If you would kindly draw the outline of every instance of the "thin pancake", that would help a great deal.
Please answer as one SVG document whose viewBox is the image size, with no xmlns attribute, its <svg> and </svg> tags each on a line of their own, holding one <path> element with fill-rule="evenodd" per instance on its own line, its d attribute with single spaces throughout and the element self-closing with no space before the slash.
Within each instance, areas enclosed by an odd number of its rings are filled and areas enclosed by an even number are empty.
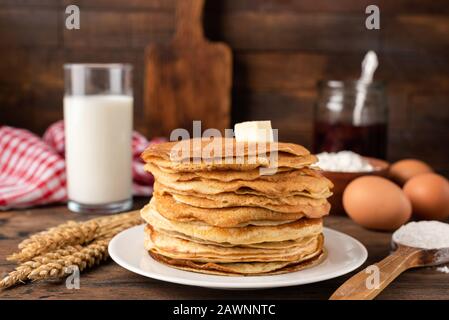
<svg viewBox="0 0 449 320">
<path fill-rule="evenodd" d="M 248 193 L 276 196 L 282 196 L 299 194 L 312 195 L 318 194 L 320 195 L 330 193 L 330 188 L 332 188 L 332 183 L 327 179 L 323 177 L 304 176 L 299 172 L 291 172 L 281 173 L 271 176 L 269 180 L 262 179 L 252 180 L 236 180 L 228 182 L 224 182 L 216 180 L 211 180 L 200 178 L 196 180 L 186 181 L 175 181 L 170 178 L 169 174 L 165 174 L 160 172 L 153 172 L 153 174 L 158 182 L 174 189 L 189 192 L 194 192 L 204 194 L 216 194 L 225 192 Z"/>
<path fill-rule="evenodd" d="M 239 245 L 239 247 L 251 248 L 266 249 L 285 249 L 292 248 L 298 245 L 299 241 L 300 242 L 304 240 L 300 238 L 301 239 L 290 240 L 271 242 L 267 242 L 257 243 L 253 244 Z M 211 245 L 228 248 L 236 246 L 228 243 L 218 243 L 200 239 L 192 237 L 176 232 L 159 229 L 158 232 L 164 234 L 168 236 L 177 238 L 191 241 L 202 244 Z M 147 224 L 145 230 L 152 228 L 151 225 Z"/>
<path fill-rule="evenodd" d="M 325 198 L 319 198 L 315 199 L 310 197 L 298 196 L 268 197 L 249 194 L 238 194 L 230 192 L 211 195 L 180 191 L 163 185 L 156 181 L 154 185 L 154 195 L 161 194 L 167 194 L 172 195 L 174 199 L 178 202 L 184 203 L 195 207 L 208 208 L 226 208 L 242 206 L 255 207 L 260 207 L 272 210 L 278 212 L 289 213 L 300 212 L 303 210 L 309 210 L 310 217 L 314 219 L 312 212 L 324 212 L 328 213 L 330 209 L 330 205 Z M 310 206 L 310 209 L 305 208 Z"/>
<path fill-rule="evenodd" d="M 141 211 L 142 218 L 152 226 L 156 230 L 161 229 L 169 231 L 175 231 L 192 237 L 214 242 L 222 242 L 236 245 L 297 239 L 318 234 L 322 232 L 322 219 L 303 219 L 290 223 L 284 224 L 277 226 L 252 226 L 232 228 L 222 228 L 205 225 L 200 225 L 190 222 L 188 223 L 168 220 L 159 214 L 152 205 L 147 205 Z"/>
<path fill-rule="evenodd" d="M 242 171 L 223 170 L 209 171 L 183 172 L 177 172 L 173 170 L 158 166 L 152 163 L 148 163 L 143 166 L 145 170 L 156 175 L 164 175 L 169 179 L 173 181 L 188 181 L 201 179 L 216 180 L 224 182 L 227 182 L 235 180 L 253 180 L 257 179 L 272 180 L 273 174 L 276 174 L 290 172 L 296 169 L 292 168 L 276 168 L 276 171 L 269 175 L 257 169 Z M 319 176 L 319 171 L 308 168 L 297 169 L 299 170 L 305 175 L 312 175 Z"/>
<path fill-rule="evenodd" d="M 149 164 L 157 166 L 160 170 L 166 173 L 170 173 L 172 174 L 179 173 L 183 174 L 189 181 L 192 178 L 197 176 L 210 179 L 214 179 L 224 181 L 229 181 L 237 179 L 244 172 L 248 175 L 252 177 L 256 178 L 265 173 L 258 169 L 254 169 L 243 171 L 244 170 L 213 170 L 197 171 L 189 172 L 177 171 L 171 168 L 158 165 L 154 162 L 150 160 L 145 166 Z M 277 167 L 275 172 L 283 172 L 288 171 L 295 170 L 295 168 L 289 167 Z M 145 168 L 146 171 L 152 171 L 149 169 Z M 319 170 L 316 166 L 312 168 Z M 251 178 L 247 180 L 252 180 Z"/>
<path fill-rule="evenodd" d="M 298 271 L 318 265 L 325 259 L 326 255 L 325 250 L 323 249 L 311 255 L 309 258 L 298 263 L 278 262 L 243 263 L 230 263 L 226 264 L 212 263 L 199 263 L 189 260 L 175 259 L 171 259 L 150 251 L 151 257 L 157 261 L 176 268 L 187 271 L 203 273 L 208 274 L 228 276 L 257 276 L 281 274 Z"/>
<path fill-rule="evenodd" d="M 151 163 L 147 163 L 144 167 L 145 170 L 153 174 L 157 178 L 162 176 L 167 180 L 174 182 L 180 182 L 196 180 L 212 181 L 216 180 L 224 183 L 239 180 L 248 180 L 252 181 L 257 180 L 270 181 L 275 182 L 287 179 L 290 180 L 300 179 L 302 177 L 313 177 L 319 179 L 325 180 L 328 185 L 332 188 L 332 183 L 323 176 L 319 170 L 308 168 L 295 169 L 289 168 L 279 168 L 272 174 L 266 174 L 257 169 L 242 171 L 235 171 L 229 170 L 223 171 L 208 171 L 186 172 L 169 172 Z"/>
<path fill-rule="evenodd" d="M 316 192 L 311 192 L 307 190 L 300 191 L 295 189 L 291 184 L 289 187 L 291 192 L 285 194 L 269 193 L 265 193 L 259 190 L 255 190 L 247 187 L 243 187 L 233 191 L 235 194 L 248 195 L 262 196 L 274 198 L 285 197 L 298 196 L 309 197 L 315 199 L 322 199 L 330 197 L 333 193 L 328 189 L 323 189 L 320 193 Z M 265 187 L 261 186 L 261 190 Z M 311 188 L 309 185 L 309 189 Z"/>
<path fill-rule="evenodd" d="M 293 262 L 298 262 L 321 248 L 322 239 L 322 235 L 319 235 L 301 239 L 294 248 L 282 249 L 262 249 L 236 246 L 232 247 L 226 247 L 203 244 L 170 236 L 149 228 L 147 230 L 144 244 L 146 249 L 163 255 L 170 258 L 192 260 L 198 262 L 212 262 L 221 263 L 244 262 L 268 262 L 272 261 Z"/>
<path fill-rule="evenodd" d="M 176 201 L 170 194 L 161 195 L 156 193 L 150 201 L 161 215 L 170 220 L 185 222 L 201 221 L 209 225 L 220 227 L 233 227 L 251 225 L 276 225 L 297 220 L 305 216 L 311 218 L 320 218 L 328 213 L 321 208 L 306 207 L 299 212 L 287 213 L 280 213 L 268 209 L 257 207 L 246 207 L 218 208 L 212 209 L 195 207 Z"/>
<path fill-rule="evenodd" d="M 232 138 L 195 138 L 197 139 L 182 140 L 150 145 L 142 154 L 142 158 L 145 162 L 152 157 L 159 157 L 167 160 L 180 162 L 184 160 L 196 158 L 209 159 L 236 157 L 248 157 L 261 155 L 265 155 L 270 152 L 278 152 L 293 155 L 299 157 L 311 154 L 307 149 L 302 146 L 296 144 L 279 142 L 263 143 L 256 143 L 238 142 Z"/>
<path fill-rule="evenodd" d="M 273 167 L 277 168 L 281 167 L 288 168 L 300 168 L 307 167 L 315 163 L 318 159 L 313 155 L 308 155 L 301 157 L 280 153 L 275 160 L 268 155 L 267 157 L 262 156 L 240 159 L 230 158 L 205 161 L 191 162 L 174 162 L 160 157 L 150 156 L 144 160 L 148 163 L 153 163 L 165 171 L 186 172 L 211 171 L 221 171 L 225 170 L 242 171 L 251 170 L 261 168 Z"/>
</svg>

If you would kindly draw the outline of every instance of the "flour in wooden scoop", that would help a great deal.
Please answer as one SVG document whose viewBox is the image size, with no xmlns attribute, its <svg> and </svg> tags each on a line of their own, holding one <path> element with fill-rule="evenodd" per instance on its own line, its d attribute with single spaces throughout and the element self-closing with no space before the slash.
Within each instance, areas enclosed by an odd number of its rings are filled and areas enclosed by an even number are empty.
<svg viewBox="0 0 449 320">
<path fill-rule="evenodd" d="M 420 221 L 418 222 L 411 222 L 398 229 L 393 235 L 393 241 L 406 246 L 424 249 L 436 249 L 449 248 L 449 224 L 436 221 Z"/>
</svg>

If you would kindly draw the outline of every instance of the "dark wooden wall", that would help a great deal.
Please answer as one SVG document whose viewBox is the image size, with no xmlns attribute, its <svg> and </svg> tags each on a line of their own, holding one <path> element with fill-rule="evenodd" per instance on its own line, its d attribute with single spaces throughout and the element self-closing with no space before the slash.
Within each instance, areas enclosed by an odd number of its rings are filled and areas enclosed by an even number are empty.
<svg viewBox="0 0 449 320">
<path fill-rule="evenodd" d="M 372 49 L 379 53 L 381 67 L 375 77 L 388 82 L 388 101 L 390 106 L 389 159 L 394 160 L 406 157 L 422 158 L 447 175 L 449 170 L 449 2 L 445 0 L 256 0 L 208 0 L 204 21 L 207 37 L 227 42 L 234 51 L 233 121 L 248 119 L 271 119 L 280 132 L 281 139 L 299 142 L 311 147 L 313 120 L 313 106 L 316 99 L 315 83 L 320 79 L 344 79 L 359 77 L 361 59 L 367 50 Z M 168 41 L 174 32 L 174 0 L 0 0 L 0 123 L 28 128 L 41 134 L 48 125 L 62 117 L 61 99 L 63 92 L 62 63 L 67 62 L 131 62 L 135 67 L 136 128 L 141 130 L 146 124 L 142 116 L 143 50 L 148 43 Z M 81 30 L 69 31 L 64 29 L 64 9 L 67 4 L 78 4 L 81 10 Z M 365 30 L 365 7 L 370 4 L 378 4 L 381 11 L 381 30 Z"/>
</svg>

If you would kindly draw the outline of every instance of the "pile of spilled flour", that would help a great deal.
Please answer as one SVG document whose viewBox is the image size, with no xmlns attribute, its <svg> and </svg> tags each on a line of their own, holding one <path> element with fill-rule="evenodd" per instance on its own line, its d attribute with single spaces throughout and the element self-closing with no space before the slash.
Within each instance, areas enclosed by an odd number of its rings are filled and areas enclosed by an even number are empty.
<svg viewBox="0 0 449 320">
<path fill-rule="evenodd" d="M 329 153 L 325 152 L 317 154 L 318 161 L 315 165 L 323 170 L 327 171 L 338 172 L 369 172 L 374 171 L 374 167 L 364 158 L 358 154 L 351 151 L 341 151 L 336 153 Z"/>
<path fill-rule="evenodd" d="M 424 249 L 434 249 L 449 248 L 449 224 L 436 221 L 421 221 L 419 222 L 411 222 L 398 229 L 393 235 L 393 241 L 399 244 Z M 439 272 L 449 273 L 449 267 L 447 266 L 437 268 Z"/>
<path fill-rule="evenodd" d="M 444 273 L 448 273 L 449 275 L 449 267 L 447 266 L 443 266 L 445 267 L 438 267 L 437 270 Z"/>
</svg>

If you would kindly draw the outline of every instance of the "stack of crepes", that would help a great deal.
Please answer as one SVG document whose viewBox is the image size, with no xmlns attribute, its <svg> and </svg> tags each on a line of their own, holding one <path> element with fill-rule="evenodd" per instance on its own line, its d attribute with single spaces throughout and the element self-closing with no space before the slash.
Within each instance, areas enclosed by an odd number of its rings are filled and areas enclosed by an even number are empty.
<svg viewBox="0 0 449 320">
<path fill-rule="evenodd" d="M 210 274 L 229 275 L 258 275 L 277 274 L 295 271 L 313 266 L 322 261 L 325 255 L 322 230 L 322 217 L 329 213 L 330 206 L 326 199 L 331 195 L 332 183 L 321 175 L 318 169 L 310 166 L 318 160 L 302 146 L 289 143 L 263 143 L 263 149 L 248 143 L 238 142 L 229 138 L 216 138 L 164 143 L 150 146 L 141 156 L 146 163 L 145 168 L 155 176 L 154 193 L 150 203 L 141 210 L 141 215 L 147 223 L 145 230 L 145 247 L 153 258 L 158 261 L 180 269 Z M 179 143 L 190 150 L 186 155 L 179 155 Z M 270 167 L 275 169 L 267 173 L 260 169 Z"/>
</svg>

